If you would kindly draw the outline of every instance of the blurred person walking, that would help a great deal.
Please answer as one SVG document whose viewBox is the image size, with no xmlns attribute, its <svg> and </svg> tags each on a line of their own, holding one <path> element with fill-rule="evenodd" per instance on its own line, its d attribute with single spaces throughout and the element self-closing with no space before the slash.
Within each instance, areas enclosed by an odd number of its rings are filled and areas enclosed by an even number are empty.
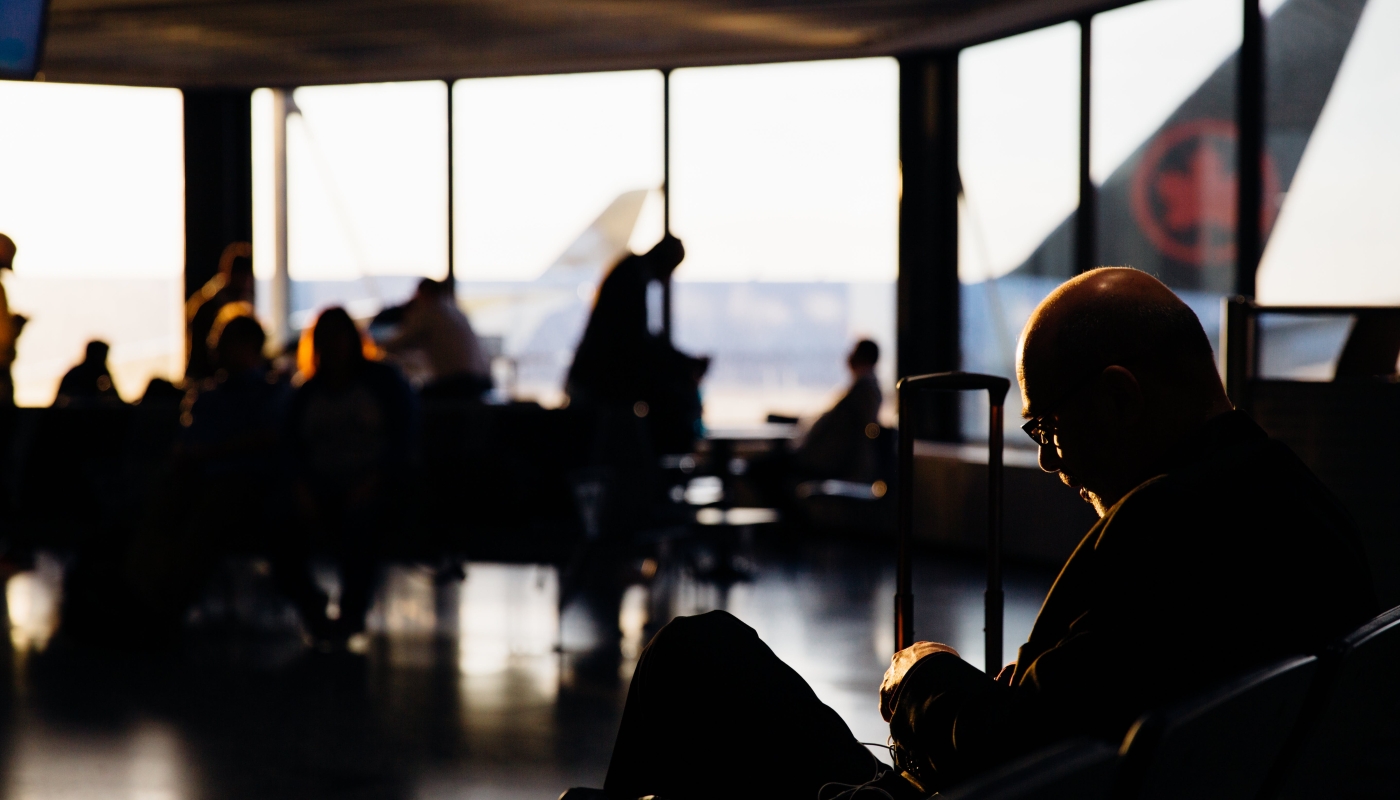
<svg viewBox="0 0 1400 800">
<path fill-rule="evenodd" d="M 416 436 L 417 408 L 412 389 L 394 367 L 368 359 L 360 330 L 344 309 L 336 306 L 321 313 L 312 330 L 311 376 L 297 391 L 291 406 L 288 437 L 302 521 L 316 528 L 340 563 L 341 585 L 338 614 L 331 639 L 342 640 L 362 631 L 376 585 L 378 563 L 398 515 L 403 513 L 402 496 Z"/>
</svg>

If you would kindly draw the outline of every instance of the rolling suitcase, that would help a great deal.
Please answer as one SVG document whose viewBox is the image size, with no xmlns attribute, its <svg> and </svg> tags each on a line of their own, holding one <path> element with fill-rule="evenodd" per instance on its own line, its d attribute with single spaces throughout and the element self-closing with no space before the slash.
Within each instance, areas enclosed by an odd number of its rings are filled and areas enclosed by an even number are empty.
<svg viewBox="0 0 1400 800">
<path fill-rule="evenodd" d="M 913 423 L 914 397 L 923 392 L 987 391 L 990 401 L 988 479 L 987 587 L 985 597 L 985 671 L 994 677 L 1002 666 L 1003 599 L 1001 565 L 1003 473 L 1003 412 L 1010 381 L 1004 377 L 962 372 L 949 372 L 907 377 L 900 380 L 896 387 L 899 416 L 899 457 L 898 536 L 899 546 L 895 603 L 895 633 L 896 651 L 914 644 L 911 544 L 913 521 L 914 436 L 916 427 Z"/>
</svg>

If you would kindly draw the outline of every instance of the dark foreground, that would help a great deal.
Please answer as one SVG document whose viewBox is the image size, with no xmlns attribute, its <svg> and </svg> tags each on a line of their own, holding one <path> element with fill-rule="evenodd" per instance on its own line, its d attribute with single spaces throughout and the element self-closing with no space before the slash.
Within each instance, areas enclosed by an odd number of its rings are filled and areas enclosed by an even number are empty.
<svg viewBox="0 0 1400 800">
<path fill-rule="evenodd" d="M 232 562 L 192 618 L 182 646 L 160 654 L 91 650 L 49 635 L 61 567 L 49 559 L 8 585 L 13 647 L 0 688 L 0 732 L 4 741 L 0 790 L 5 798 L 184 800 L 188 798 L 553 798 L 566 786 L 602 784 L 632 662 L 649 631 L 669 617 L 724 607 L 749 624 L 838 711 L 862 741 L 883 742 L 886 734 L 876 707 L 877 687 L 892 647 L 893 560 L 885 547 L 825 544 L 754 551 L 750 581 L 698 581 L 691 556 L 636 570 L 643 579 L 623 592 L 620 605 L 621 641 L 608 635 L 616 598 L 573 598 L 559 611 L 560 577 L 555 567 L 470 562 L 463 582 L 414 566 L 391 567 L 371 621 L 371 635 L 343 653 L 307 649 L 289 612 L 269 591 L 255 563 Z M 928 556 L 916 566 L 917 634 L 951 643 L 975 664 L 982 661 L 982 569 L 977 562 Z M 1012 570 L 1007 582 L 1007 653 L 1024 639 L 1053 574 Z M 765 730 L 735 729 L 761 747 Z"/>
</svg>

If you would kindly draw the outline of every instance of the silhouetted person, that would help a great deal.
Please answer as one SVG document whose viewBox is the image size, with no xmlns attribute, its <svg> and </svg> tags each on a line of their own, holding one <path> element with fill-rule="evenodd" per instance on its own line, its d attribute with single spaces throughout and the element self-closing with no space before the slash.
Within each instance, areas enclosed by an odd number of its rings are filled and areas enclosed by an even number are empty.
<svg viewBox="0 0 1400 800">
<path fill-rule="evenodd" d="M 12 373 L 12 367 L 16 354 L 17 340 L 27 320 L 25 316 L 11 313 L 4 284 L 0 281 L 0 405 L 14 406 L 14 387 Z M 13 270 L 13 261 L 17 253 L 17 247 L 11 238 L 0 232 L 0 277 Z"/>
<path fill-rule="evenodd" d="M 794 466 L 801 475 L 817 478 L 859 479 L 871 477 L 875 469 L 875 453 L 872 442 L 879 434 L 878 417 L 882 396 L 874 370 L 880 356 L 878 345 L 870 340 L 862 340 L 855 345 L 847 360 L 853 379 L 850 389 L 834 406 L 815 421 L 794 454 Z"/>
<path fill-rule="evenodd" d="M 217 273 L 186 301 L 187 339 L 187 357 L 186 378 L 196 382 L 213 377 L 214 368 L 211 357 L 210 334 L 223 309 L 230 303 L 245 303 L 250 307 L 240 314 L 250 313 L 255 294 L 255 280 L 253 271 L 251 243 L 235 242 L 228 245 L 222 253 Z"/>
<path fill-rule="evenodd" d="M 701 409 L 698 386 L 708 366 L 708 359 L 691 357 L 675 349 L 665 336 L 648 330 L 647 287 L 651 281 L 665 281 L 684 258 L 684 248 L 679 240 L 668 235 L 644 255 L 627 255 L 612 268 L 600 286 L 592 313 L 571 365 L 566 388 L 572 402 L 588 405 L 623 422 L 628 415 L 647 420 L 645 437 L 655 453 L 689 453 L 699 432 Z"/>
<path fill-rule="evenodd" d="M 1233 410 L 1220 383 L 1207 337 L 1191 310 L 1157 280 L 1131 269 L 1101 269 L 1079 276 L 1054 291 L 1034 312 L 1022 336 L 1018 370 L 1030 433 L 1041 446 L 1040 461 L 1095 506 L 1101 517 L 1064 566 L 1015 662 L 993 679 L 943 645 L 922 642 L 895 655 L 881 690 L 881 707 L 904 768 L 923 788 L 889 775 L 880 784 L 898 795 L 924 796 L 1027 750 L 1069 737 L 1086 735 L 1117 743 L 1137 716 L 1283 656 L 1317 651 L 1377 612 L 1364 557 L 1347 514 L 1287 447 L 1271 439 L 1244 413 Z M 721 611 L 672 621 L 646 647 L 634 675 L 606 782 L 608 796 L 811 798 L 826 781 L 858 783 L 872 778 L 876 764 L 836 715 L 743 624 Z M 746 732 L 763 731 L 760 747 Z"/>
<path fill-rule="evenodd" d="M 414 296 L 404 309 L 403 319 L 396 334 L 383 344 L 385 349 L 394 354 L 417 350 L 424 354 L 431 370 L 431 377 L 421 392 L 424 399 L 450 399 L 477 400 L 492 388 L 490 364 L 467 317 L 457 304 L 452 283 L 424 278 L 419 284 Z"/>
<path fill-rule="evenodd" d="M 376 564 L 401 509 L 398 502 L 410 463 L 416 423 L 416 405 L 410 387 L 394 367 L 366 359 L 360 331 L 343 308 L 326 309 L 316 321 L 313 333 L 314 373 L 297 391 L 292 406 L 288 439 L 294 461 L 303 517 L 320 529 L 341 562 L 342 584 L 336 634 L 347 637 L 362 630 L 375 585 Z"/>
<path fill-rule="evenodd" d="M 187 594 L 196 593 L 222 556 L 254 552 L 270 559 L 273 584 L 298 606 L 309 631 L 322 635 L 327 629 L 325 594 L 313 583 L 309 568 L 309 544 L 305 535 L 291 524 L 292 506 L 286 471 L 280 441 L 293 393 L 285 378 L 270 370 L 263 353 L 265 332 L 255 318 L 238 315 L 214 330 L 214 377 L 198 392 L 177 447 L 180 478 L 189 484 L 183 491 L 196 497 L 189 533 L 194 554 Z"/>
<path fill-rule="evenodd" d="M 105 341 L 95 340 L 86 344 L 84 361 L 69 370 L 62 379 L 53 406 L 60 407 L 107 406 L 124 404 L 114 386 L 107 360 L 110 348 Z"/>
</svg>

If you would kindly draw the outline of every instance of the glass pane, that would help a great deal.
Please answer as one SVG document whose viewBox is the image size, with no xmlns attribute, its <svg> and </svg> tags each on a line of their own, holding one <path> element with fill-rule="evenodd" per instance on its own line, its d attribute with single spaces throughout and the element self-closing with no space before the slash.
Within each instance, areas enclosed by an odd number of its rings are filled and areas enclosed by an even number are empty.
<svg viewBox="0 0 1400 800">
<path fill-rule="evenodd" d="M 1294 97 L 1270 117 L 1269 146 L 1281 169 L 1287 166 L 1289 154 L 1300 153 L 1295 177 L 1280 187 L 1287 192 L 1258 275 L 1258 298 L 1266 304 L 1325 304 L 1400 305 L 1400 270 L 1396 270 L 1396 253 L 1400 251 L 1400 153 L 1395 143 L 1400 124 L 1400 6 L 1395 3 L 1358 2 L 1320 3 L 1290 0 L 1270 18 L 1267 33 L 1270 43 L 1290 44 L 1270 66 L 1270 78 L 1281 72 L 1315 77 L 1303 83 L 1314 97 Z M 1341 63 L 1333 84 L 1329 76 Z M 1271 91 L 1271 112 L 1278 105 Z M 1353 37 L 1350 26 L 1360 14 Z"/>
<path fill-rule="evenodd" d="M 1237 72 L 1235 58 L 1243 28 L 1241 3 L 1216 0 L 1150 0 L 1093 17 L 1093 100 L 1091 174 L 1099 184 L 1098 261 L 1104 264 L 1129 265 L 1152 273 L 1180 292 L 1199 312 L 1210 312 L 1202 321 L 1214 337 L 1218 323 L 1217 295 L 1233 291 L 1235 270 Z"/>
<path fill-rule="evenodd" d="M 506 356 L 512 368 L 500 383 L 514 395 L 554 405 L 561 401 L 563 381 L 601 276 L 629 247 L 642 252 L 661 238 L 659 189 L 663 176 L 663 90 L 660 72 L 637 72 L 468 80 L 455 83 L 456 179 L 456 230 L 458 293 L 480 335 Z"/>
<path fill-rule="evenodd" d="M 1071 22 L 963 50 L 959 62 L 959 162 L 964 191 L 960 208 L 959 274 L 962 282 L 962 369 L 1013 377 L 1015 342 L 1032 308 L 1072 270 L 1073 246 L 1072 225 L 1066 221 L 1078 205 L 1079 28 Z M 988 402 L 982 393 L 963 395 L 963 432 L 968 439 L 986 439 Z M 1008 428 L 1017 423 L 1019 408 L 1013 397 L 1007 419 Z M 1019 438 L 1008 435 L 1006 441 L 1016 446 Z"/>
<path fill-rule="evenodd" d="M 108 361 L 117 390 L 126 401 L 140 398 L 151 376 L 174 378 L 183 374 L 183 222 L 182 101 L 178 90 L 0 82 L 0 104 L 6 121 L 0 127 L 0 168 L 4 189 L 0 194 L 0 230 L 15 240 L 18 248 L 13 274 L 3 277 L 11 311 L 31 318 L 20 337 L 13 370 L 18 404 L 49 405 L 64 373 L 82 359 L 86 341 L 101 338 L 112 346 Z"/>
<path fill-rule="evenodd" d="M 894 378 L 894 279 L 897 271 L 898 171 L 898 69 L 892 58 L 679 70 L 672 74 L 672 228 L 688 248 L 673 293 L 674 335 L 679 348 L 714 358 L 704 386 L 706 422 L 712 426 L 761 422 L 770 412 L 803 417 L 824 411 L 848 383 L 844 360 L 855 340 L 872 337 L 883 349 L 877 370 L 888 401 Z"/>
<path fill-rule="evenodd" d="M 355 317 L 368 318 L 383 307 L 405 301 L 421 276 L 440 278 L 446 274 L 446 85 L 438 81 L 297 88 L 292 96 L 297 110 L 287 119 L 288 239 L 294 328 L 301 328 L 317 309 L 344 303 Z M 260 89 L 254 97 L 255 208 L 255 264 L 259 278 L 270 279 L 274 256 L 272 229 L 272 93 Z M 266 283 L 258 291 L 260 305 L 269 299 Z"/>
<path fill-rule="evenodd" d="M 1333 380 L 1342 351 L 1356 321 L 1355 315 L 1265 314 L 1257 318 L 1258 377 L 1262 379 L 1327 382 Z"/>
</svg>

